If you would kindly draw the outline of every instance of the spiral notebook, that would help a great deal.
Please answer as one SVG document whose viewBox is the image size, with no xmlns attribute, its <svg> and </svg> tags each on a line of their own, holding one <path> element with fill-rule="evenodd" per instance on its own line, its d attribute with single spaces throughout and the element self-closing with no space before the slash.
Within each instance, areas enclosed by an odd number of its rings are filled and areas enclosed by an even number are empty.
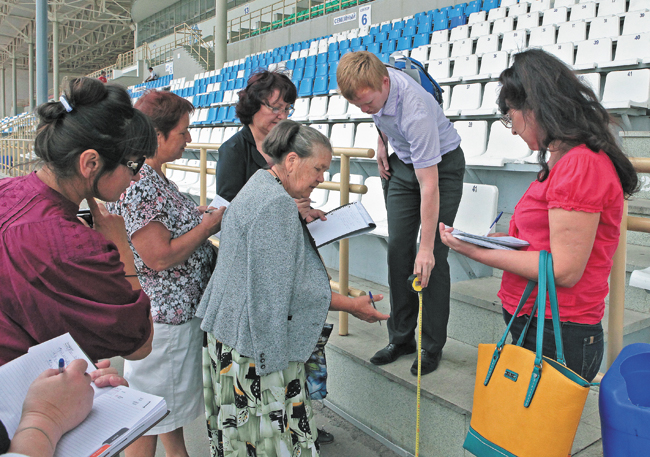
<svg viewBox="0 0 650 457">
<path fill-rule="evenodd" d="M 142 392 L 124 386 L 99 388 L 92 384 L 95 391 L 92 411 L 82 423 L 62 437 L 55 450 L 54 457 L 107 457 L 116 455 L 127 446 L 165 417 L 168 413 L 164 398 Z M 0 419 L 6 427 L 9 437 L 13 437 L 19 424 L 23 402 L 30 384 L 46 369 L 57 368 L 59 360 L 63 358 L 67 367 L 72 360 L 81 358 L 88 362 L 87 372 L 93 371 L 95 366 L 68 333 L 30 348 L 28 353 L 0 367 Z"/>
<path fill-rule="evenodd" d="M 306 224 L 318 248 L 338 240 L 363 234 L 371 231 L 375 229 L 376 225 L 367 211 L 361 202 L 354 202 L 339 207 L 327 213 L 326 214 L 326 222 L 318 219 Z"/>
</svg>

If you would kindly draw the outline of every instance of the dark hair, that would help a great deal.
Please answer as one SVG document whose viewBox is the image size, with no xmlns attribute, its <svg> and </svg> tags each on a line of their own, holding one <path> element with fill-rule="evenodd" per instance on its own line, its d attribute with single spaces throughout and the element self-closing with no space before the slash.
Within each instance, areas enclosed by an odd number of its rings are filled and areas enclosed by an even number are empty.
<svg viewBox="0 0 650 457">
<path fill-rule="evenodd" d="M 264 141 L 262 145 L 262 150 L 269 155 L 275 164 L 280 163 L 285 156 L 290 152 L 295 152 L 300 158 L 304 158 L 312 156 L 314 147 L 320 145 L 332 150 L 331 144 L 328 138 L 317 130 L 288 119 L 280 122 L 273 128 Z"/>
<path fill-rule="evenodd" d="M 163 91 L 149 90 L 142 95 L 135 104 L 135 108 L 141 111 L 149 117 L 153 123 L 156 130 L 162 134 L 167 139 L 169 134 L 178 124 L 182 116 L 187 113 L 191 114 L 194 110 L 192 103 L 181 97 L 171 92 Z"/>
<path fill-rule="evenodd" d="M 236 106 L 236 114 L 242 123 L 246 125 L 252 123 L 253 116 L 261 109 L 262 103 L 268 101 L 274 90 L 278 90 L 281 98 L 288 104 L 293 104 L 297 97 L 297 91 L 295 86 L 292 82 L 285 74 L 279 72 L 263 70 L 259 72 L 253 73 L 248 80 L 246 88 L 242 90 L 238 93 L 239 101 Z"/>
<path fill-rule="evenodd" d="M 499 109 L 505 114 L 511 108 L 527 112 L 532 112 L 539 127 L 538 137 L 539 153 L 538 160 L 542 169 L 538 175 L 538 181 L 543 181 L 548 177 L 549 169 L 545 159 L 547 149 L 552 142 L 558 141 L 569 147 L 573 147 L 584 144 L 594 152 L 603 151 L 609 156 L 617 172 L 625 195 L 629 196 L 637 190 L 638 182 L 637 174 L 632 165 L 621 149 L 610 127 L 612 120 L 590 87 L 579 80 L 572 70 L 556 57 L 540 49 L 530 49 L 515 55 L 513 65 L 501 73 L 499 80 L 502 86 L 498 98 Z"/>
<path fill-rule="evenodd" d="M 148 70 L 153 71 L 153 67 L 149 67 Z"/>
<path fill-rule="evenodd" d="M 76 78 L 69 81 L 62 97 L 71 110 L 60 101 L 42 104 L 37 109 L 39 121 L 34 147 L 35 154 L 49 167 L 58 179 L 68 178 L 78 173 L 77 166 L 78 157 L 86 150 L 95 149 L 103 160 L 102 168 L 95 178 L 93 190 L 97 193 L 97 184 L 100 177 L 116 168 L 125 157 L 153 157 L 157 147 L 157 143 L 155 131 L 150 121 L 132 107 L 129 95 L 123 87 L 112 84 L 105 84 L 94 78 Z"/>
</svg>

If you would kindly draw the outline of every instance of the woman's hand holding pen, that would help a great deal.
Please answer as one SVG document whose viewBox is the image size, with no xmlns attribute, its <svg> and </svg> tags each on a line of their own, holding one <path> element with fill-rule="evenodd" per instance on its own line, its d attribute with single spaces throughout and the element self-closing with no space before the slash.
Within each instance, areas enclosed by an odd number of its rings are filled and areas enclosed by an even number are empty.
<svg viewBox="0 0 650 457">
<path fill-rule="evenodd" d="M 377 294 L 371 299 L 369 295 L 360 296 L 352 299 L 354 302 L 354 307 L 349 311 L 352 315 L 361 320 L 371 323 L 388 319 L 389 315 L 379 312 L 376 308 L 373 302 L 377 302 L 383 300 L 383 294 Z"/>
<path fill-rule="evenodd" d="M 208 233 L 208 237 L 217 233 L 221 230 L 221 224 L 224 213 L 226 209 L 225 205 L 219 208 L 209 207 L 202 206 L 198 208 L 203 215 L 200 225 L 206 228 Z"/>
</svg>

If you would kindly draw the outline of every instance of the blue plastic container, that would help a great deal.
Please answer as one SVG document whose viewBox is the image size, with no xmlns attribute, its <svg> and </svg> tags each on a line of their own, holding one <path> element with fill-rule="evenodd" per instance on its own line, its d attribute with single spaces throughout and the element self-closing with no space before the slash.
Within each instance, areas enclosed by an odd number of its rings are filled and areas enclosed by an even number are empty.
<svg viewBox="0 0 650 457">
<path fill-rule="evenodd" d="M 607 372 L 601 383 L 599 397 L 599 407 L 604 457 L 621 457 L 650 455 L 650 344 L 639 343 L 626 346 L 621 352 Z"/>
</svg>

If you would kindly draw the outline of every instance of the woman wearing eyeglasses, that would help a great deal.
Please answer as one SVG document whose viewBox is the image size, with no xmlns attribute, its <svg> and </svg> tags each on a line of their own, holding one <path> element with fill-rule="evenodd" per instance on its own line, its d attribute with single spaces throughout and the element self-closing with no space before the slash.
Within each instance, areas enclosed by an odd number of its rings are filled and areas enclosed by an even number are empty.
<svg viewBox="0 0 650 457">
<path fill-rule="evenodd" d="M 71 79 L 59 101 L 40 105 L 37 110 L 39 122 L 33 150 L 43 165 L 37 171 L 26 176 L 2 179 L 0 183 L 0 275 L 0 366 L 28 352 L 29 347 L 69 332 L 92 360 L 117 356 L 140 360 L 151 352 L 152 329 L 149 298 L 140 287 L 122 218 L 109 214 L 95 198 L 105 201 L 115 201 L 130 183 L 138 180 L 138 167 L 155 152 L 155 131 L 147 117 L 133 109 L 128 93 L 119 86 L 103 83 L 96 79 Z M 82 200 L 87 201 L 93 217 L 92 229 L 76 217 Z"/>
<path fill-rule="evenodd" d="M 587 380 L 593 379 L 598 372 L 603 356 L 603 329 L 601 323 L 605 308 L 605 297 L 608 292 L 608 279 L 619 238 L 624 199 L 637 190 L 637 175 L 632 165 L 619 146 L 611 129 L 611 119 L 590 87 L 579 80 L 570 68 L 552 55 L 536 48 L 515 55 L 514 65 L 502 72 L 499 80 L 502 85 L 498 100 L 504 124 L 523 139 L 531 150 L 538 151 L 541 171 L 517 204 L 510 222 L 509 235 L 529 241 L 530 247 L 520 251 L 506 251 L 485 249 L 458 240 L 441 227 L 442 241 L 452 249 L 471 258 L 504 271 L 499 296 L 502 302 L 504 319 L 509 322 L 528 281 L 537 280 L 539 251 L 550 251 L 553 255 L 563 341 L 567 366 Z M 511 326 L 512 340 L 517 341 L 532 310 L 535 291 Z M 551 319 L 547 319 L 545 332 L 550 336 L 544 339 L 544 356 L 556 358 Z M 532 321 L 524 346 L 535 351 L 536 320 Z"/>
<path fill-rule="evenodd" d="M 217 258 L 207 238 L 219 231 L 225 207 L 208 211 L 206 207 L 197 207 L 191 199 L 180 192 L 176 184 L 166 178 L 161 166 L 182 157 L 186 144 L 192 140 L 188 130 L 190 113 L 195 109 L 190 102 L 170 92 L 164 91 L 150 91 L 138 99 L 134 107 L 151 118 L 156 130 L 158 147 L 155 155 L 147 159 L 140 172 L 141 179 L 129 187 L 117 203 L 109 205 L 110 211 L 124 218 L 133 251 L 138 277 L 143 288 L 150 297 L 155 333 L 152 354 L 142 361 L 125 363 L 124 375 L 133 388 L 164 397 L 171 412 L 167 417 L 126 449 L 126 457 L 154 457 L 158 434 L 168 455 L 187 456 L 182 427 L 190 423 L 203 413 L 201 353 L 203 334 L 200 328 L 200 319 L 194 317 L 197 305 L 212 273 Z"/>
<path fill-rule="evenodd" d="M 271 130 L 281 121 L 288 118 L 294 111 L 293 105 L 297 96 L 296 87 L 286 75 L 278 72 L 261 71 L 255 73 L 249 78 L 246 88 L 239 92 L 239 101 L 236 107 L 237 116 L 244 125 L 242 129 L 219 148 L 219 159 L 217 163 L 216 178 L 217 194 L 229 201 L 233 199 L 254 173 L 260 169 L 272 166 L 271 158 L 262 151 L 262 144 Z M 301 215 L 308 222 L 323 215 L 321 211 L 310 209 L 310 199 L 295 199 Z"/>
</svg>

